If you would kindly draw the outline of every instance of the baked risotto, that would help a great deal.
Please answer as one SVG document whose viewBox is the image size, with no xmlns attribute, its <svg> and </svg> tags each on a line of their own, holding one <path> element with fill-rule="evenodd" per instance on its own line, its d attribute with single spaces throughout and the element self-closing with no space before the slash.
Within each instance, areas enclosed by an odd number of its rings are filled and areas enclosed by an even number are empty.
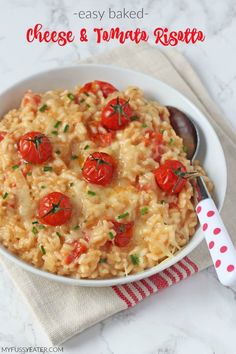
<svg viewBox="0 0 236 354">
<path fill-rule="evenodd" d="M 29 91 L 24 95 L 20 107 L 7 113 L 0 122 L 0 242 L 10 251 L 22 259 L 38 268 L 54 273 L 79 278 L 97 279 L 124 276 L 142 271 L 174 256 L 176 252 L 188 243 L 197 226 L 197 219 L 193 201 L 193 187 L 188 178 L 195 172 L 205 175 L 204 171 L 198 163 L 192 166 L 186 156 L 186 150 L 182 140 L 171 127 L 167 108 L 145 98 L 142 91 L 136 87 L 129 87 L 124 91 L 119 91 L 111 84 L 99 81 L 94 81 L 70 91 L 61 90 L 51 91 L 41 94 Z"/>
</svg>

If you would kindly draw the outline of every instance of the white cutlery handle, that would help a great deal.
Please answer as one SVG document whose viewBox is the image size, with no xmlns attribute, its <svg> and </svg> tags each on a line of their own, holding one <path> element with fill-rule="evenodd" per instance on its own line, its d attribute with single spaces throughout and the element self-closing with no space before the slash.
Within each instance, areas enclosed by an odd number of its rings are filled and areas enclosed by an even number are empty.
<svg viewBox="0 0 236 354">
<path fill-rule="evenodd" d="M 197 206 L 196 205 L 196 210 L 200 223 L 203 232 L 217 273 L 219 279 L 222 284 L 228 286 L 236 284 L 236 251 L 224 224 L 218 211 L 215 204 L 211 198 L 207 198 L 199 202 Z"/>
</svg>

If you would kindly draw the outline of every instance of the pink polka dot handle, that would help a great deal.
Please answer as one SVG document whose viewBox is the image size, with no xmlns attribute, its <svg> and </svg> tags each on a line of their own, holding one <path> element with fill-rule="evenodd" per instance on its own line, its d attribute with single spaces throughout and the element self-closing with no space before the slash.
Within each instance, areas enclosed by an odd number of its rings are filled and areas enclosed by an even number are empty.
<svg viewBox="0 0 236 354">
<path fill-rule="evenodd" d="M 228 286 L 236 284 L 236 251 L 232 242 L 214 202 L 210 197 L 199 202 L 196 208 L 196 210 L 200 223 L 203 232 L 215 267 L 218 277 L 222 284 Z"/>
</svg>

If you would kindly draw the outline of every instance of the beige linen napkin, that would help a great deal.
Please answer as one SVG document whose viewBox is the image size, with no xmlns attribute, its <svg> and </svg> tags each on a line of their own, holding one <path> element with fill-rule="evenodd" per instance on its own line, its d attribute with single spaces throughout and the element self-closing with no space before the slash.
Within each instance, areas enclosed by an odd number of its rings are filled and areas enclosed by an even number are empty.
<svg viewBox="0 0 236 354">
<path fill-rule="evenodd" d="M 177 282 L 192 274 L 209 266 L 211 262 L 205 243 L 203 241 L 190 255 L 176 265 L 157 275 L 141 281 L 128 285 L 109 288 L 88 288 L 74 287 L 50 281 L 26 272 L 2 257 L 1 261 L 14 281 L 17 287 L 22 293 L 38 319 L 41 323 L 52 343 L 58 345 L 78 333 L 113 314 L 134 305 L 149 295 L 159 290 Z M 223 145 L 228 167 L 228 190 L 222 215 L 236 245 L 236 232 L 234 204 L 236 192 L 235 180 L 236 176 L 236 138 L 233 131 L 226 123 L 216 106 L 212 101 L 193 69 L 183 56 L 173 49 L 167 49 L 162 52 L 148 45 L 140 46 L 124 46 L 98 56 L 94 56 L 85 62 L 94 63 L 111 64 L 126 67 L 131 67 L 136 70 L 143 72 L 159 79 L 174 87 L 190 99 L 208 118 L 215 129 Z"/>
</svg>

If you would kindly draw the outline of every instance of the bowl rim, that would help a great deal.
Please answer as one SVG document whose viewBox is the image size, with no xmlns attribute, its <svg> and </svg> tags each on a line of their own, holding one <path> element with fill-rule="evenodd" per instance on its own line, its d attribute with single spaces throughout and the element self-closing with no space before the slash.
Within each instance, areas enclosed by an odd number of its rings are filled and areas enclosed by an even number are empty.
<svg viewBox="0 0 236 354">
<path fill-rule="evenodd" d="M 155 266 L 138 273 L 116 278 L 102 279 L 89 279 L 73 278 L 69 276 L 58 275 L 39 268 L 37 268 L 21 259 L 12 253 L 0 244 L 0 254 L 4 256 L 11 261 L 25 270 L 36 275 L 46 278 L 46 279 L 69 285 L 88 287 L 105 287 L 119 285 L 129 283 L 143 279 L 158 273 L 168 268 L 177 263 L 189 254 L 203 241 L 204 236 L 201 232 L 193 247 L 186 247 L 191 244 L 189 243 L 172 257 L 167 259 Z M 14 89 L 23 85 L 29 80 L 37 79 L 42 75 L 50 73 L 76 69 L 81 68 L 87 69 L 92 67 L 96 69 L 107 69 L 117 71 L 121 71 L 128 74 L 137 74 L 142 76 L 148 80 L 152 79 L 169 89 L 175 94 L 181 98 L 181 100 L 198 113 L 202 118 L 208 122 L 212 130 L 212 133 L 219 142 L 219 147 L 222 154 L 224 166 L 223 170 L 225 183 L 225 186 L 222 200 L 219 204 L 219 212 L 222 209 L 226 195 L 227 185 L 227 166 L 224 152 L 220 140 L 217 135 L 214 128 L 207 118 L 205 114 L 201 112 L 201 110 L 178 90 L 162 81 L 145 73 L 134 70 L 113 65 L 99 64 L 85 64 L 81 64 L 64 66 L 60 68 L 53 68 L 44 70 L 40 70 L 23 78 L 12 84 L 4 90 L 0 92 L 0 97 L 9 93 Z"/>
</svg>

